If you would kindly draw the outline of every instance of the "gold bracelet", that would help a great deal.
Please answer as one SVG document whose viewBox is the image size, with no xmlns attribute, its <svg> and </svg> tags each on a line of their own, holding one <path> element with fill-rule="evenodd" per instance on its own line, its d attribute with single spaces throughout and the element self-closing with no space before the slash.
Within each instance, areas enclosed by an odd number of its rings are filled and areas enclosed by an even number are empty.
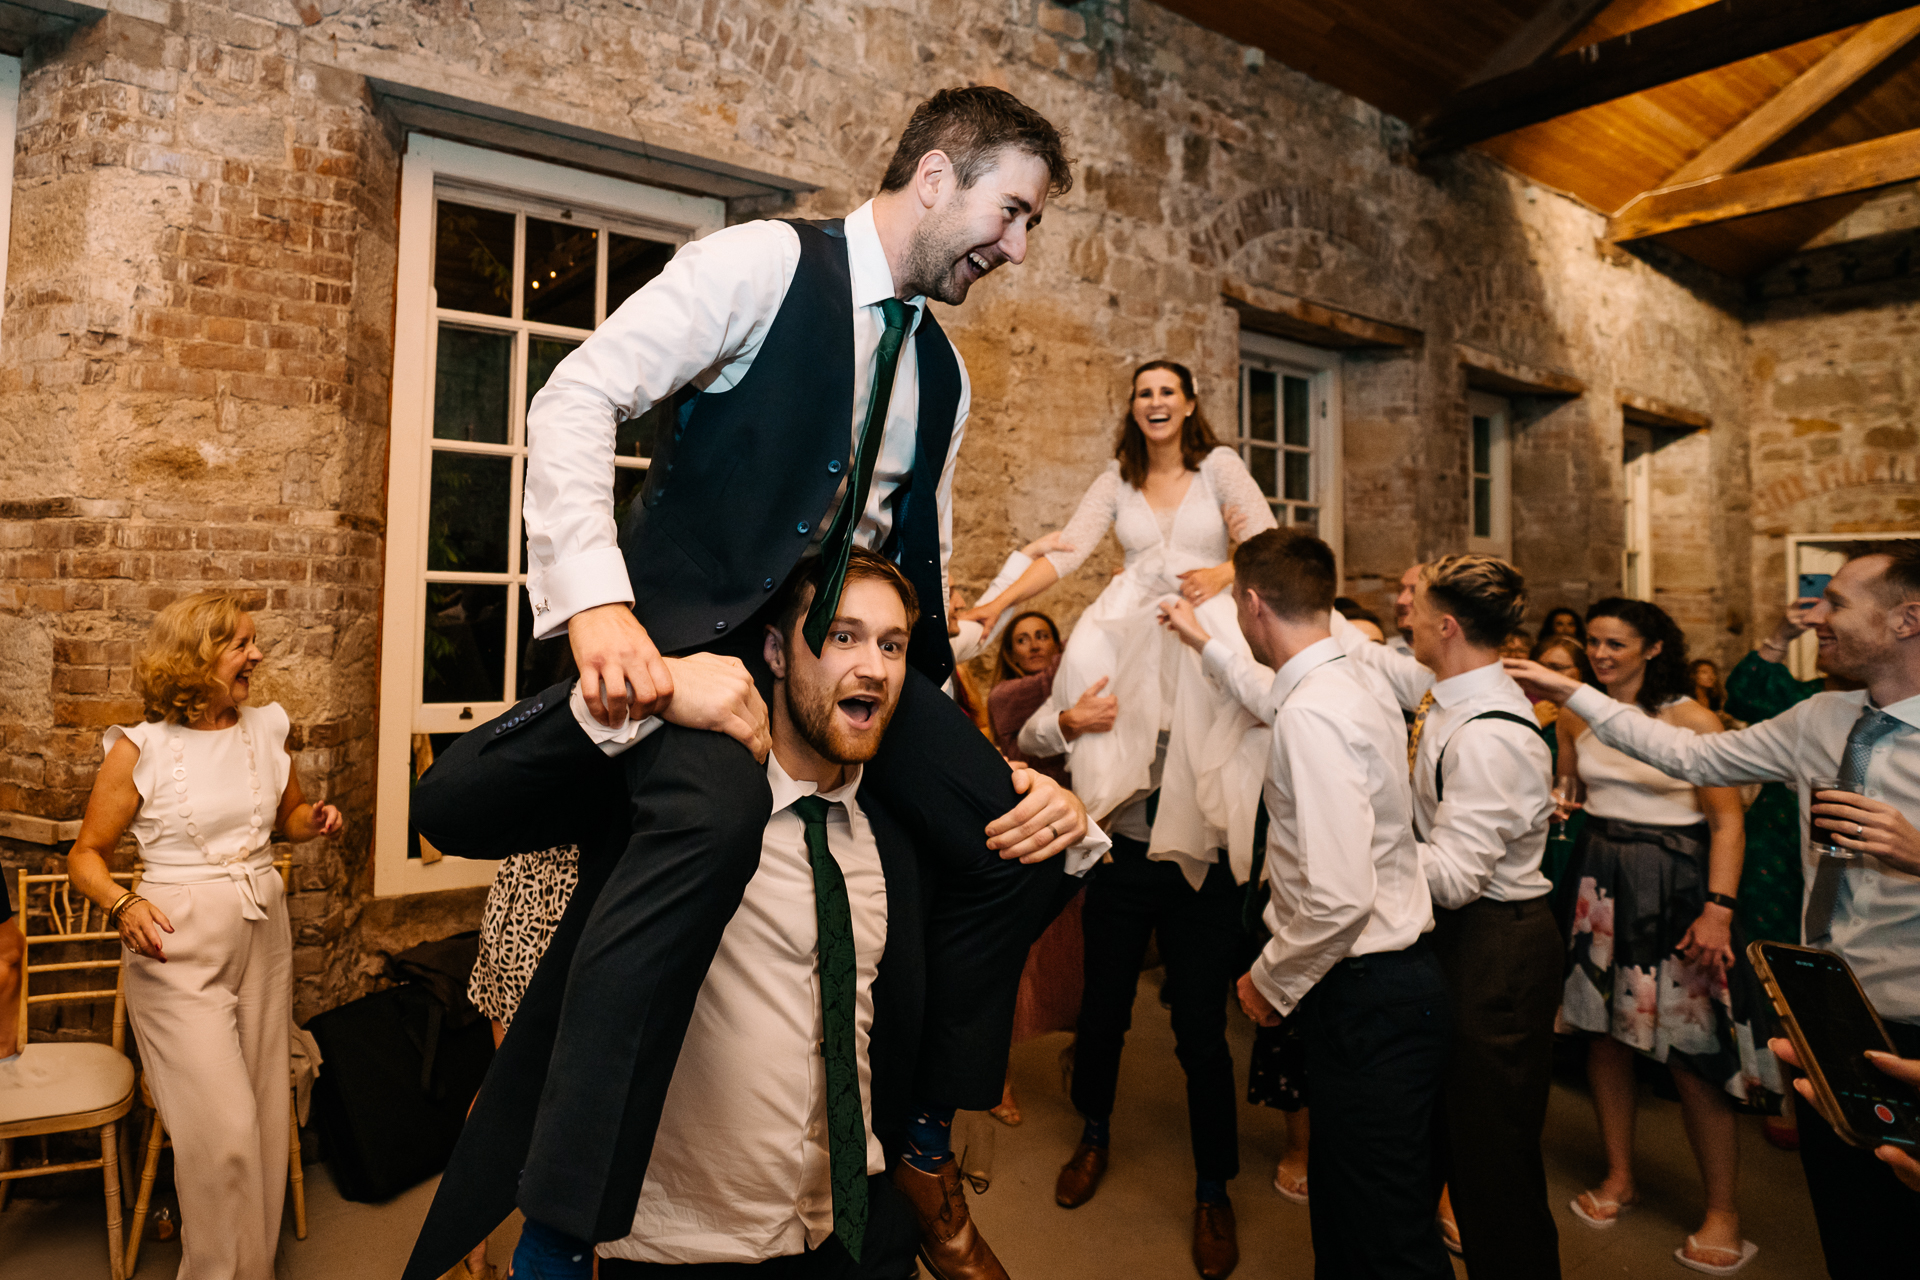
<svg viewBox="0 0 1920 1280">
<path fill-rule="evenodd" d="M 109 923 L 117 927 L 119 922 L 119 917 L 132 902 L 145 900 L 135 892 L 130 889 L 120 897 L 107 911 L 107 918 Z"/>
</svg>

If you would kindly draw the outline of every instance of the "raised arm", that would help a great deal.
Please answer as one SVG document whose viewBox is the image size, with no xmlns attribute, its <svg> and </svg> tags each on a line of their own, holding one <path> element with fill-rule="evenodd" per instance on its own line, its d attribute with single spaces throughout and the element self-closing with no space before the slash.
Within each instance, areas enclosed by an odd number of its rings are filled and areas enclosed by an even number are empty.
<svg viewBox="0 0 1920 1280">
<path fill-rule="evenodd" d="M 1117 467 L 1109 467 L 1089 487 L 1070 522 L 1060 532 L 1062 547 L 1037 558 L 1010 587 L 962 615 L 963 620 L 977 621 L 990 630 L 1001 614 L 1039 593 L 1082 565 L 1111 526 L 1117 513 L 1120 480 Z"/>
<path fill-rule="evenodd" d="M 1374 642 L 1335 610 L 1330 616 L 1330 627 L 1333 637 L 1349 657 L 1367 666 L 1383 678 L 1401 707 L 1407 710 L 1417 710 L 1423 695 L 1431 689 L 1435 681 L 1434 673 L 1411 656 Z"/>
</svg>

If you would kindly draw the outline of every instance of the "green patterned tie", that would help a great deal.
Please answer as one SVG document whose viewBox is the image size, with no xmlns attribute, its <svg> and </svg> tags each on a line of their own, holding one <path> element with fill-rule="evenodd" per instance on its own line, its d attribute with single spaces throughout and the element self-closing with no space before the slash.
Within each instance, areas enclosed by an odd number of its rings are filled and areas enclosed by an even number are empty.
<svg viewBox="0 0 1920 1280">
<path fill-rule="evenodd" d="M 857 1264 L 868 1219 L 867 1136 L 861 1100 L 855 1038 L 857 961 L 846 882 L 828 847 L 826 824 L 829 802 L 814 794 L 797 799 L 791 807 L 802 818 L 813 872 L 818 936 L 818 966 L 822 999 L 829 1148 L 834 1230 Z"/>
<path fill-rule="evenodd" d="M 822 541 L 820 553 L 827 566 L 827 574 L 811 605 L 802 633 L 814 655 L 819 655 L 828 628 L 837 610 L 855 533 L 866 508 L 872 477 L 880 450 L 899 356 L 913 309 L 897 299 L 888 297 L 879 304 L 885 317 L 885 328 L 877 348 L 877 360 L 868 412 L 855 449 L 852 468 L 839 509 Z"/>
</svg>

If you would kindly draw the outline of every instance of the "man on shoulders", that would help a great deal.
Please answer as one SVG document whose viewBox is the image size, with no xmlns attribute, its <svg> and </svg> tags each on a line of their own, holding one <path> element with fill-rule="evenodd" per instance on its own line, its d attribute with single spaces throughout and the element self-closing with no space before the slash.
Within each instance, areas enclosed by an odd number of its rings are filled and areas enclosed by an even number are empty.
<svg viewBox="0 0 1920 1280">
<path fill-rule="evenodd" d="M 1864 691 L 1816 693 L 1783 713 L 1747 729 L 1703 735 L 1633 714 L 1600 692 L 1525 661 L 1509 660 L 1506 668 L 1531 692 L 1570 708 L 1605 743 L 1675 777 L 1706 787 L 1775 781 L 1795 784 L 1810 824 L 1854 857 L 1823 857 L 1810 841 L 1805 852 L 1804 943 L 1845 957 L 1904 1058 L 1920 1057 L 1920 834 L 1913 822 L 1920 813 L 1920 541 L 1898 541 L 1863 549 L 1831 578 L 1822 601 L 1802 614 L 1818 637 L 1821 669 L 1865 685 Z M 1843 1144 L 1826 1120 L 1809 1107 L 1801 1109 L 1801 1156 L 1830 1274 L 1837 1280 L 1901 1274 L 1920 1256 L 1920 1229 L 1911 1197 L 1881 1156 Z M 1812 782 L 1825 776 L 1841 779 L 1838 790 L 1812 791 Z"/>
<path fill-rule="evenodd" d="M 1552 1032 L 1559 997 L 1563 950 L 1541 865 L 1551 814 L 1551 759 L 1526 696 L 1501 667 L 1497 647 L 1525 614 L 1525 582 L 1510 564 L 1486 555 L 1450 555 L 1421 566 L 1407 617 L 1414 657 L 1403 658 L 1336 615 L 1330 626 L 1344 653 L 1383 674 L 1404 709 L 1414 713 L 1410 762 L 1416 835 L 1437 918 L 1431 940 L 1451 991 L 1455 1033 L 1436 1143 L 1464 1255 L 1474 1280 L 1558 1277 L 1557 1233 L 1548 1203 L 1541 1143 L 1550 1092 Z"/>
<path fill-rule="evenodd" d="M 1313 1242 L 1321 1275 L 1448 1278 L 1453 1273 L 1434 1227 L 1431 1121 L 1445 1066 L 1451 1021 L 1443 975 L 1423 937 L 1434 919 L 1412 826 L 1401 727 L 1356 674 L 1328 629 L 1337 576 L 1332 551 L 1317 538 L 1273 529 L 1236 549 L 1234 595 L 1240 627 L 1257 660 L 1276 671 L 1272 687 L 1273 734 L 1264 799 L 1270 818 L 1266 863 L 1272 894 L 1265 918 L 1273 936 L 1238 988 L 1248 1015 L 1268 1025 L 1297 1010 L 1304 1023 L 1314 1135 L 1309 1158 Z"/>
</svg>

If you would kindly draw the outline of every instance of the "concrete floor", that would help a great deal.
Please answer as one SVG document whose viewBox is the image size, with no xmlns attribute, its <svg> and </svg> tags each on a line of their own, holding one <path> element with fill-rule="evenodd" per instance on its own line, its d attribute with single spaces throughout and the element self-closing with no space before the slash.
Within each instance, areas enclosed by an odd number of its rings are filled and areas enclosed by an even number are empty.
<svg viewBox="0 0 1920 1280">
<path fill-rule="evenodd" d="M 1096 1200 L 1071 1213 L 1052 1204 L 1053 1177 L 1077 1138 L 1080 1125 L 1061 1089 L 1058 1060 L 1066 1035 L 1044 1037 L 1014 1050 L 1013 1073 L 1025 1121 L 1008 1130 L 983 1116 L 962 1117 L 962 1135 L 991 1134 L 992 1188 L 974 1200 L 976 1217 L 1012 1274 L 1025 1280 L 1110 1280 L 1114 1277 L 1190 1277 L 1191 1170 L 1182 1084 L 1166 1015 L 1155 999 L 1158 973 L 1145 974 L 1121 1079 L 1111 1170 Z M 1603 1171 L 1591 1108 L 1582 1092 L 1556 1085 L 1547 1135 L 1548 1167 L 1566 1280 L 1688 1276 L 1670 1256 L 1701 1212 L 1700 1188 L 1674 1103 L 1643 1099 L 1638 1150 L 1643 1208 L 1609 1231 L 1593 1231 L 1574 1219 L 1565 1204 Z M 379 1206 L 341 1201 L 323 1166 L 308 1166 L 309 1238 L 295 1242 L 288 1225 L 280 1256 L 279 1280 L 387 1280 L 397 1276 L 433 1192 L 430 1182 Z M 1307 1209 L 1284 1202 L 1269 1186 L 1272 1166 L 1285 1144 L 1280 1113 L 1242 1106 L 1242 1173 L 1232 1186 L 1243 1258 L 1237 1276 L 1266 1280 L 1305 1280 L 1313 1273 Z M 1825 1274 L 1797 1160 L 1764 1143 L 1755 1120 L 1742 1123 L 1741 1206 L 1748 1236 L 1761 1246 L 1744 1280 L 1812 1280 Z M 99 1201 L 15 1199 L 0 1216 L 0 1273 L 8 1280 L 76 1280 L 108 1274 Z M 139 1260 L 138 1280 L 174 1276 L 179 1245 L 148 1241 Z M 515 1220 L 494 1233 L 490 1255 L 503 1271 L 518 1231 Z M 1230 1023 L 1242 1081 L 1250 1037 L 1248 1023 L 1235 1016 Z"/>
</svg>

